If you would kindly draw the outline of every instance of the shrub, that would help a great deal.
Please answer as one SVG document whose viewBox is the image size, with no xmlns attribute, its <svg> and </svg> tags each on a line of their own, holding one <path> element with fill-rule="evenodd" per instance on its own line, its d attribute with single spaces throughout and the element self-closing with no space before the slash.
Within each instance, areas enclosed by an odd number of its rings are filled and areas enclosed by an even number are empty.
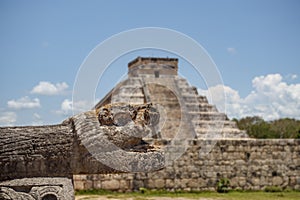
<svg viewBox="0 0 300 200">
<path fill-rule="evenodd" d="M 282 188 L 277 186 L 268 186 L 263 190 L 266 192 L 282 192 Z"/>
<path fill-rule="evenodd" d="M 217 185 L 217 192 L 222 193 L 227 193 L 229 190 L 230 184 L 230 180 L 227 178 L 220 178 L 222 179 L 218 180 Z"/>
<path fill-rule="evenodd" d="M 149 193 L 149 190 L 147 188 L 141 187 L 140 189 L 139 187 L 139 192 L 143 194 Z"/>
</svg>

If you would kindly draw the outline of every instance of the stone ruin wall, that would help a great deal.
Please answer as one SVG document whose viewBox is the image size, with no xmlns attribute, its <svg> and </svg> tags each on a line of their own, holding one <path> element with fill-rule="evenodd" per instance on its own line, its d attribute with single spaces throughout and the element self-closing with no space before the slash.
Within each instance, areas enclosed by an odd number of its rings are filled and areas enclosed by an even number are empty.
<svg viewBox="0 0 300 200">
<path fill-rule="evenodd" d="M 160 171 L 149 173 L 116 174 L 98 175 L 74 175 L 74 186 L 76 190 L 89 189 L 104 189 L 125 192 L 139 190 L 139 188 L 174 190 L 196 191 L 209 190 L 215 190 L 216 182 L 221 178 L 229 178 L 232 189 L 255 190 L 262 190 L 268 186 L 277 186 L 283 188 L 300 189 L 300 140 L 292 139 L 286 139 L 282 140 L 276 139 L 255 140 L 249 139 L 232 139 L 230 140 L 218 140 L 211 152 L 204 157 L 199 158 L 199 151 L 203 145 L 201 140 L 195 140 L 189 141 L 190 145 L 187 151 L 171 165 Z"/>
<path fill-rule="evenodd" d="M 278 186 L 283 188 L 300 189 L 300 140 L 257 140 L 249 138 L 245 131 L 239 130 L 235 123 L 229 120 L 225 114 L 218 111 L 215 106 L 209 104 L 207 98 L 198 94 L 197 89 L 189 84 L 187 80 L 178 75 L 178 59 L 148 58 L 139 57 L 128 64 L 128 78 L 119 84 L 101 101 L 95 107 L 99 107 L 109 102 L 123 102 L 140 103 L 151 102 L 155 105 L 162 105 L 166 112 L 165 116 L 167 120 L 158 132 L 158 138 L 169 139 L 174 138 L 174 134 L 182 122 L 183 126 L 179 133 L 187 138 L 194 132 L 197 139 L 191 140 L 189 147 L 185 153 L 171 165 L 158 172 L 149 173 L 93 175 L 78 175 L 74 176 L 75 189 L 104 189 L 120 191 L 135 191 L 142 187 L 152 189 L 181 190 L 214 190 L 218 179 L 229 178 L 233 189 L 254 190 L 261 190 L 268 186 Z M 203 157 L 199 157 L 199 150 L 205 147 L 204 142 L 209 138 L 214 138 L 215 134 L 220 138 L 210 153 Z M 164 143 L 161 139 L 157 139 L 157 143 Z M 180 114 L 176 111 L 181 109 Z M 224 125 L 221 129 L 219 124 Z"/>
</svg>

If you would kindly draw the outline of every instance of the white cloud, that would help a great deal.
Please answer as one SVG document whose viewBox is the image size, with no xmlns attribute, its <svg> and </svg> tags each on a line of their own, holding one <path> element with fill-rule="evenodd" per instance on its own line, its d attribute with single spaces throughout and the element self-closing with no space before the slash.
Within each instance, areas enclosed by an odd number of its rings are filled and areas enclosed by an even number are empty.
<svg viewBox="0 0 300 200">
<path fill-rule="evenodd" d="M 298 77 L 298 75 L 296 74 L 289 74 L 287 75 L 286 75 L 285 79 L 289 81 L 292 81 L 297 79 Z"/>
<path fill-rule="evenodd" d="M 28 108 L 28 109 L 41 107 L 40 102 L 38 98 L 31 99 L 27 96 L 23 97 L 19 99 L 16 100 L 12 99 L 14 100 L 9 100 L 7 103 L 8 107 L 14 109 L 21 109 Z"/>
<path fill-rule="evenodd" d="M 199 93 L 205 95 L 209 97 L 213 93 L 213 97 L 220 96 L 220 98 L 215 98 L 213 103 L 217 105 L 218 109 L 222 112 L 226 112 L 230 118 L 239 118 L 247 116 L 252 116 L 257 115 L 262 117 L 266 120 L 271 120 L 283 117 L 287 117 L 300 119 L 300 84 L 288 84 L 284 82 L 282 76 L 279 74 L 268 74 L 270 75 L 255 77 L 252 81 L 253 91 L 244 98 L 240 97 L 237 91 L 227 86 L 223 86 L 219 85 L 214 87 L 212 87 L 207 90 L 200 90 Z M 225 91 L 226 102 L 224 98 L 221 98 Z M 226 105 L 226 109 L 225 111 L 224 105 Z"/>
<path fill-rule="evenodd" d="M 17 114 L 14 112 L 3 112 L 1 113 L 0 114 L 0 124 L 3 125 L 12 125 L 16 122 L 17 118 Z"/>
<path fill-rule="evenodd" d="M 292 80 L 297 79 L 299 77 L 295 74 L 292 74 L 291 77 Z"/>
<path fill-rule="evenodd" d="M 241 104 L 240 106 L 241 99 L 239 95 L 238 91 L 235 90 L 227 86 L 220 85 L 216 85 L 218 86 L 211 87 L 207 90 L 199 90 L 199 94 L 206 96 L 208 100 L 211 104 L 216 105 L 218 109 L 222 112 L 226 112 L 228 115 L 232 113 L 232 111 L 241 109 Z"/>
<path fill-rule="evenodd" d="M 38 85 L 34 87 L 31 91 L 32 94 L 50 95 L 55 95 L 64 94 L 64 93 L 69 86 L 65 82 L 53 84 L 51 82 L 41 81 Z"/>
<path fill-rule="evenodd" d="M 232 55 L 236 54 L 237 53 L 236 49 L 232 47 L 228 47 L 227 50 L 228 53 Z"/>
<path fill-rule="evenodd" d="M 88 101 L 79 101 L 74 104 L 73 105 L 73 101 L 68 99 L 65 99 L 61 104 L 61 109 L 57 111 L 55 111 L 56 114 L 63 115 L 67 116 L 70 115 L 78 113 L 83 112 L 90 110 L 93 106 L 93 102 L 92 104 L 87 102 Z"/>
<path fill-rule="evenodd" d="M 65 113 L 68 113 L 72 111 L 72 101 L 68 99 L 66 99 L 62 102 L 61 106 L 61 110 Z"/>
</svg>

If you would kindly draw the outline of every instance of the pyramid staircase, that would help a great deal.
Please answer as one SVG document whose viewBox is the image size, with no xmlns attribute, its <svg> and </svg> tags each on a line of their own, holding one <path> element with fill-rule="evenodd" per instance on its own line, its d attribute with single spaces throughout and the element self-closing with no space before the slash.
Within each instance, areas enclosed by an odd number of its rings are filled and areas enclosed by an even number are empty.
<svg viewBox="0 0 300 200">
<path fill-rule="evenodd" d="M 214 105 L 209 104 L 207 98 L 198 94 L 197 89 L 189 85 L 186 79 L 180 77 L 174 72 L 174 68 L 170 71 L 165 67 L 171 64 L 163 59 L 155 62 L 151 58 L 145 58 L 145 60 L 135 60 L 133 68 L 129 63 L 129 74 L 128 78 L 120 83 L 103 99 L 96 105 L 97 108 L 108 103 L 124 102 L 134 104 L 148 103 L 150 102 L 160 111 L 160 122 L 155 129 L 156 134 L 151 137 L 158 137 L 166 139 L 175 138 L 196 138 L 200 139 L 210 138 L 214 139 L 225 138 L 245 138 L 249 136 L 243 131 L 238 129 L 235 122 L 229 120 L 224 113 L 220 113 Z M 163 74 L 158 76 L 159 72 Z M 136 59 L 142 59 L 140 57 Z"/>
</svg>

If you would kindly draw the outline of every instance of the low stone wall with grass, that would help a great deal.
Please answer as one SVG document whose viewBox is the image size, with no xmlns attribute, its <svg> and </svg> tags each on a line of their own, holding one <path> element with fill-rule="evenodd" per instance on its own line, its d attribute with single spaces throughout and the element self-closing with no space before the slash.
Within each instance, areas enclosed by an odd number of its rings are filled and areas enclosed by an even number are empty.
<svg viewBox="0 0 300 200">
<path fill-rule="evenodd" d="M 146 173 L 113 174 L 99 175 L 78 175 L 74 176 L 74 185 L 76 190 L 91 189 L 101 189 L 119 191 L 129 191 L 140 190 L 141 188 L 154 189 L 195 191 L 208 190 L 216 190 L 216 186 L 219 180 L 229 179 L 230 185 L 230 189 L 253 190 L 262 190 L 268 187 L 274 186 L 284 189 L 300 189 L 300 140 L 292 139 L 256 140 L 244 139 L 242 140 L 218 140 L 216 144 L 210 152 L 204 156 L 199 156 L 199 152 L 203 146 L 203 141 L 199 140 L 195 140 L 189 141 L 189 146 L 187 150 L 180 158 L 174 161 L 172 165 L 167 166 L 162 170 L 156 172 Z"/>
</svg>

